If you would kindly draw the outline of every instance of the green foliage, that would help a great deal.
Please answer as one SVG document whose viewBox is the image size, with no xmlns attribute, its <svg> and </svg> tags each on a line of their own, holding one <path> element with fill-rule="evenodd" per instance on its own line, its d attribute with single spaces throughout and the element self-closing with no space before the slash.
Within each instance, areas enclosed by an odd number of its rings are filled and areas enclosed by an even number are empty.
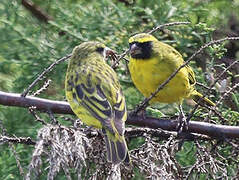
<svg viewBox="0 0 239 180">
<path fill-rule="evenodd" d="M 196 153 L 196 148 L 193 142 L 185 142 L 183 146 L 180 151 L 179 150 L 176 154 L 176 158 L 179 163 L 183 166 L 185 167 L 187 166 L 191 166 L 195 163 L 196 159 L 195 155 Z"/>
<path fill-rule="evenodd" d="M 169 27 L 169 33 L 161 31 L 154 33 L 157 38 L 168 43 L 173 46 L 182 53 L 186 60 L 191 55 L 202 45 L 212 39 L 212 33 L 214 29 L 222 27 L 227 30 L 226 26 L 229 20 L 232 15 L 239 17 L 239 0 L 230 1 L 224 0 L 215 1 L 185 0 L 181 1 L 175 0 L 166 1 L 162 0 L 135 0 L 128 6 L 116 0 L 97 0 L 99 1 L 87 0 L 54 0 L 48 1 L 34 0 L 34 2 L 53 18 L 47 23 L 41 22 L 22 6 L 20 0 L 1 0 L 0 6 L 0 90 L 4 91 L 21 93 L 37 76 L 41 72 L 52 63 L 56 60 L 70 53 L 74 47 L 84 41 L 95 40 L 103 42 L 108 46 L 120 53 L 128 48 L 128 38 L 134 33 L 148 31 L 160 24 L 176 21 L 189 21 L 193 24 L 185 26 L 175 26 Z M 6 133 L 11 135 L 36 137 L 37 131 L 41 126 L 39 123 L 35 122 L 33 117 L 24 109 L 0 106 L 0 120 L 6 130 Z M 53 80 L 49 87 L 41 96 L 46 98 L 64 100 L 64 80 L 67 63 L 58 64 L 45 78 Z M 117 71 L 119 75 L 126 99 L 128 109 L 132 109 L 144 98 L 133 86 L 126 69 L 125 62 L 123 62 Z M 16 165 L 16 160 L 7 146 L 0 146 L 0 177 L 6 180 L 19 178 L 19 171 Z M 191 166 L 195 161 L 195 146 L 191 143 L 185 143 L 181 151 L 177 153 L 177 159 L 182 166 Z M 25 171 L 29 162 L 32 148 L 17 144 L 16 149 L 21 158 L 21 162 Z M 175 109 L 171 106 L 165 110 L 165 105 L 157 105 L 158 110 L 150 109 L 149 113 L 154 116 L 162 116 L 165 114 L 173 114 Z M 222 113 L 225 119 L 231 119 L 229 124 L 238 125 L 237 121 L 239 116 L 238 112 L 229 110 Z M 192 62 L 196 75 L 198 81 L 207 85 L 207 80 L 203 74 L 202 68 L 197 66 L 198 63 Z M 222 57 L 226 50 L 221 46 L 213 46 L 209 50 L 212 57 Z M 131 141 L 130 147 L 131 149 L 141 144 L 143 139 Z M 238 97 L 238 93 L 233 95 L 234 100 L 239 109 Z M 222 151 L 226 157 L 231 149 L 224 148 Z M 41 81 L 32 91 L 36 91 L 45 81 Z M 197 115 L 201 116 L 205 113 L 198 110 Z M 210 67 L 214 66 L 213 61 L 210 61 Z M 140 179 L 140 175 L 136 175 L 136 179 Z M 204 179 L 202 174 L 200 179 Z M 47 116 L 42 115 L 46 119 Z"/>
<path fill-rule="evenodd" d="M 0 167 L 1 167 L 0 171 L 1 179 L 4 180 L 21 180 L 22 178 L 18 169 L 16 166 L 16 161 L 15 157 L 13 153 L 10 149 L 9 147 L 12 146 L 12 148 L 16 150 L 20 159 L 21 164 L 23 167 L 27 167 L 28 166 L 28 162 L 30 162 L 31 156 L 31 151 L 34 148 L 26 145 L 17 145 L 15 148 L 14 145 L 12 145 L 6 146 L 8 145 L 3 145 L 1 146 L 0 147 Z"/>
</svg>

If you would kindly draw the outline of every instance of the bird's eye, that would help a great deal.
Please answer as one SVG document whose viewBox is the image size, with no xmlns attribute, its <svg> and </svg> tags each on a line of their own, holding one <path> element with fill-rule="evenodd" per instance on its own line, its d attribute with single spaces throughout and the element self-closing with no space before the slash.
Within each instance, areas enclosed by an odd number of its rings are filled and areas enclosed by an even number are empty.
<svg viewBox="0 0 239 180">
<path fill-rule="evenodd" d="M 131 42 L 133 43 L 129 43 L 129 46 L 131 49 L 132 45 L 136 44 L 137 45 L 139 43 L 135 42 Z"/>
<path fill-rule="evenodd" d="M 102 53 L 104 50 L 104 48 L 102 47 L 98 47 L 96 50 L 97 52 Z"/>
</svg>

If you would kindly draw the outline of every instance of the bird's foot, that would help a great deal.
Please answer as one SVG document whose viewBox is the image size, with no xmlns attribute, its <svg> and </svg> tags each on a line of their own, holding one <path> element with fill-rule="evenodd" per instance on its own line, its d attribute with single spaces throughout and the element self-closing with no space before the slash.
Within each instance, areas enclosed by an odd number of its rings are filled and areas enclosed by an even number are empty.
<svg viewBox="0 0 239 180">
<path fill-rule="evenodd" d="M 185 130 L 186 132 L 188 129 L 188 123 L 187 119 L 184 115 L 180 114 L 178 117 L 177 131 L 179 135 L 181 133 Z"/>
<path fill-rule="evenodd" d="M 179 106 L 179 110 L 180 112 L 178 118 L 178 123 L 177 127 L 178 135 L 180 135 L 184 130 L 187 131 L 188 129 L 188 121 L 183 111 L 181 103 Z"/>
<path fill-rule="evenodd" d="M 136 116 L 143 117 L 139 119 L 144 119 L 142 120 L 146 119 L 146 109 L 142 109 L 138 111 L 135 110 L 130 113 L 130 116 Z"/>
<path fill-rule="evenodd" d="M 137 115 L 142 117 L 142 119 L 146 119 L 146 109 L 149 104 L 147 101 L 147 98 L 145 98 L 144 101 L 139 104 L 130 114 L 132 116 L 137 116 Z"/>
<path fill-rule="evenodd" d="M 143 120 L 147 119 L 146 118 L 146 109 L 143 109 L 139 111 L 138 114 L 138 115 L 142 117 Z"/>
</svg>

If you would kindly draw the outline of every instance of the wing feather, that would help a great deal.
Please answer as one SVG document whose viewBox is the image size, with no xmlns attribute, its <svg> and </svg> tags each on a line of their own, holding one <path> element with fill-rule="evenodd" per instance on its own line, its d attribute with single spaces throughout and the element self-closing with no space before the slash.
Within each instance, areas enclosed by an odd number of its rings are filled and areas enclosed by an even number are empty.
<svg viewBox="0 0 239 180">
<path fill-rule="evenodd" d="M 124 128 L 125 124 L 124 121 L 125 121 L 127 117 L 127 113 L 125 104 L 125 100 L 123 95 L 121 91 L 118 91 L 117 94 L 117 101 L 114 105 L 113 107 L 115 115 L 115 126 L 117 130 L 120 135 L 123 135 L 125 130 Z"/>
<path fill-rule="evenodd" d="M 196 81 L 194 73 L 190 66 L 187 65 L 186 67 L 187 69 L 189 81 L 190 85 L 195 85 Z"/>
</svg>

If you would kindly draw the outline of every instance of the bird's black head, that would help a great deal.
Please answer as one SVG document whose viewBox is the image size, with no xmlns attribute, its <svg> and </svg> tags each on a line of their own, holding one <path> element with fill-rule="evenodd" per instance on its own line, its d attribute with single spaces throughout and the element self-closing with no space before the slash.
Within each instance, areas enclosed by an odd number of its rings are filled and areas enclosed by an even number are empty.
<svg viewBox="0 0 239 180">
<path fill-rule="evenodd" d="M 130 52 L 130 56 L 133 58 L 138 59 L 148 59 L 152 57 L 153 53 L 153 42 L 158 40 L 153 36 L 149 34 L 145 33 L 141 33 L 133 36 L 129 39 Z"/>
<path fill-rule="evenodd" d="M 132 58 L 139 59 L 149 59 L 151 57 L 152 53 L 152 41 L 143 42 L 139 42 L 135 41 L 136 42 L 129 43 L 130 51 L 130 55 Z"/>
</svg>

